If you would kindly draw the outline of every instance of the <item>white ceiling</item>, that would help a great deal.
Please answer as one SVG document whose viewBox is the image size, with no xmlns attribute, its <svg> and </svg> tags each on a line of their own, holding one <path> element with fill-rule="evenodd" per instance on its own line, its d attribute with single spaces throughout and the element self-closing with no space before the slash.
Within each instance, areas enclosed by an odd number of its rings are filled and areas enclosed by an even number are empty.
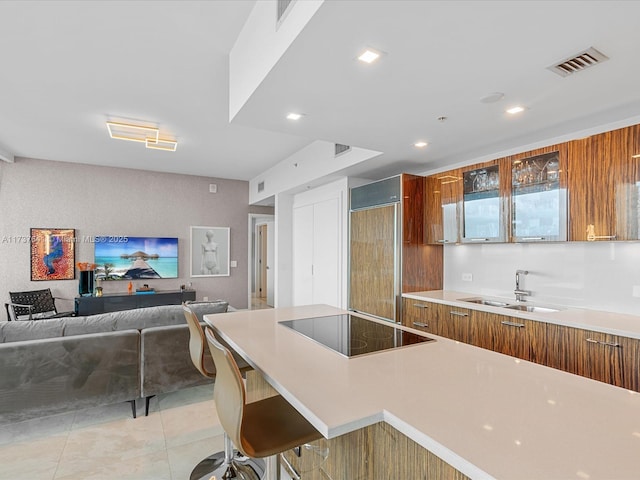
<svg viewBox="0 0 640 480">
<path fill-rule="evenodd" d="M 249 180 L 314 140 L 325 140 L 385 152 L 365 167 L 373 178 L 402 171 L 422 172 L 604 124 L 640 115 L 640 27 L 640 1 L 386 1 L 380 0 L 326 1 L 230 124 L 228 120 L 228 55 L 255 1 L 49 1 L 0 1 L 0 145 L 17 156 Z M 105 120 L 151 121 L 180 143 L 175 153 L 146 150 L 142 145 L 108 139 Z M 549 66 L 592 46 L 612 59 L 565 79 L 545 69 Z M 386 53 L 378 63 L 367 66 L 353 60 L 364 46 L 372 46 Z M 517 117 L 508 117 L 503 110 L 518 102 L 529 108 Z M 480 98 L 495 91 L 506 94 L 502 102 L 482 104 Z M 306 114 L 297 124 L 285 120 L 283 115 L 292 109 Z M 431 144 L 420 151 L 411 145 L 421 138 Z"/>
</svg>

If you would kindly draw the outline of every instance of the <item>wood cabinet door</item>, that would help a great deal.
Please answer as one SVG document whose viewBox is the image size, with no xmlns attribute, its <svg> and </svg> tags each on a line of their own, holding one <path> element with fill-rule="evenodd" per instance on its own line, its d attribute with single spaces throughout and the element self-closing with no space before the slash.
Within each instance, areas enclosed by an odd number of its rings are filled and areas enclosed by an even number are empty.
<svg viewBox="0 0 640 480">
<path fill-rule="evenodd" d="M 357 311 L 396 321 L 396 293 L 399 289 L 396 282 L 399 275 L 397 268 L 397 254 L 395 246 L 397 235 L 396 226 L 397 204 L 350 212 L 350 278 L 349 307 Z"/>
<path fill-rule="evenodd" d="M 461 221 L 460 241 L 464 243 L 478 243 L 503 242 L 507 241 L 506 237 L 507 225 L 505 202 L 506 186 L 510 180 L 505 173 L 505 165 L 504 158 L 462 169 L 462 198 L 460 211 Z"/>
<path fill-rule="evenodd" d="M 569 239 L 573 241 L 590 241 L 633 240 L 639 238 L 638 217 L 638 196 L 640 184 L 638 169 L 638 158 L 633 156 L 640 154 L 640 126 L 632 126 L 569 142 L 568 147 L 569 233 Z"/>
<path fill-rule="evenodd" d="M 436 334 L 447 338 L 465 343 L 469 343 L 470 335 L 470 310 L 443 304 L 434 304 L 433 305 L 437 323 L 436 327 L 437 329 Z"/>
<path fill-rule="evenodd" d="M 405 326 L 427 332 L 437 334 L 437 315 L 434 308 L 434 303 L 408 298 L 403 298 L 402 324 Z"/>
<path fill-rule="evenodd" d="M 511 199 L 508 203 L 510 236 L 511 242 L 546 242 L 567 240 L 567 144 L 558 144 L 506 157 L 506 163 L 510 173 L 506 176 L 510 178 L 505 196 Z"/>
<path fill-rule="evenodd" d="M 640 360 L 639 349 L 639 340 L 603 333 L 557 325 L 548 324 L 548 340 L 547 365 L 555 368 L 603 382 L 632 390 L 638 391 L 638 364 Z"/>
<path fill-rule="evenodd" d="M 432 175 L 426 178 L 425 187 L 425 243 L 431 244 L 456 243 L 460 241 L 459 209 L 462 199 L 462 174 L 460 169 Z"/>
<path fill-rule="evenodd" d="M 425 177 L 402 174 L 402 202 L 401 206 L 402 214 L 402 253 L 401 257 L 402 267 L 402 293 L 430 290 L 438 290 L 442 288 L 443 255 L 442 248 L 425 244 L 424 225 L 424 214 L 425 202 L 424 198 L 425 184 Z"/>
<path fill-rule="evenodd" d="M 544 363 L 546 359 L 546 323 L 502 315 L 478 311 L 473 311 L 471 315 L 471 324 L 470 343 L 483 348 L 537 363 Z"/>
</svg>

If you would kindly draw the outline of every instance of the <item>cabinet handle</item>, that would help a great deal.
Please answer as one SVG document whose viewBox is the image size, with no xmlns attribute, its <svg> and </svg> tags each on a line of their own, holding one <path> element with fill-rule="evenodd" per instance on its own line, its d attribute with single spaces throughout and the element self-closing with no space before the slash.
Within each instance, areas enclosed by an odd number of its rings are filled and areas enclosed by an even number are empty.
<svg viewBox="0 0 640 480">
<path fill-rule="evenodd" d="M 605 342 L 599 341 L 595 339 L 587 338 L 586 340 L 587 342 L 596 344 L 608 346 L 618 348 L 622 347 L 621 346 L 620 344 L 612 342 Z"/>
<path fill-rule="evenodd" d="M 418 322 L 414 321 L 413 324 L 415 326 L 426 328 L 428 327 L 428 324 L 423 322 Z"/>
<path fill-rule="evenodd" d="M 523 324 L 507 321 L 501 321 L 501 324 L 507 326 L 511 326 L 521 328 L 525 327 L 525 324 Z"/>
<path fill-rule="evenodd" d="M 413 307 L 427 309 L 425 308 L 429 308 L 429 306 L 428 305 L 420 304 L 413 304 Z"/>
<path fill-rule="evenodd" d="M 450 311 L 450 314 L 456 316 L 467 317 L 468 315 L 468 313 L 459 312 L 455 311 Z"/>
<path fill-rule="evenodd" d="M 593 241 L 599 239 L 606 239 L 615 240 L 617 236 L 618 235 L 601 236 L 589 235 L 587 238 L 588 241 Z"/>
<path fill-rule="evenodd" d="M 530 241 L 545 240 L 545 238 L 543 237 L 525 237 L 520 240 L 525 241 Z"/>
<path fill-rule="evenodd" d="M 485 242 L 490 240 L 487 238 L 469 238 L 468 241 L 473 242 Z"/>
<path fill-rule="evenodd" d="M 594 241 L 600 239 L 606 239 L 615 240 L 617 236 L 618 235 L 609 235 L 599 236 L 595 235 L 595 228 L 593 224 L 589 224 L 587 227 L 587 241 Z"/>
</svg>

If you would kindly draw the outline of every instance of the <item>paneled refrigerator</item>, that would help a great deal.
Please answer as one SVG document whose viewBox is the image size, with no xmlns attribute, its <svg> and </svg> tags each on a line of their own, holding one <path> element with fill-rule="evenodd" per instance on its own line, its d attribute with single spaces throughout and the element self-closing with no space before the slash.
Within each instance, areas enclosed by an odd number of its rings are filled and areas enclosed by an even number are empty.
<svg viewBox="0 0 640 480">
<path fill-rule="evenodd" d="M 350 189 L 349 242 L 349 309 L 399 323 L 401 319 L 401 293 L 442 288 L 442 246 L 426 245 L 423 230 L 424 177 L 404 174 Z"/>
</svg>

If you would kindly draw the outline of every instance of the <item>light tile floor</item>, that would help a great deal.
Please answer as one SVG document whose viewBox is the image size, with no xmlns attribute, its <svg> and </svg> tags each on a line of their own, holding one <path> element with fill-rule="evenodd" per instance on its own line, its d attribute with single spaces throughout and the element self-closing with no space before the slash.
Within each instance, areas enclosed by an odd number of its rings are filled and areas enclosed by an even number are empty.
<svg viewBox="0 0 640 480">
<path fill-rule="evenodd" d="M 267 304 L 266 298 L 261 297 L 257 297 L 255 293 L 252 296 L 251 301 L 251 305 L 250 309 L 253 310 L 262 309 L 266 309 L 273 308 L 268 305 Z"/>
<path fill-rule="evenodd" d="M 149 417 L 144 416 L 143 401 L 138 402 L 138 419 L 132 419 L 130 404 L 125 403 L 67 413 L 14 424 L 0 426 L 0 480 L 188 480 L 191 471 L 198 462 L 212 453 L 223 450 L 223 431 L 219 423 L 212 397 L 213 385 L 206 385 L 159 396 L 151 400 Z"/>
</svg>

